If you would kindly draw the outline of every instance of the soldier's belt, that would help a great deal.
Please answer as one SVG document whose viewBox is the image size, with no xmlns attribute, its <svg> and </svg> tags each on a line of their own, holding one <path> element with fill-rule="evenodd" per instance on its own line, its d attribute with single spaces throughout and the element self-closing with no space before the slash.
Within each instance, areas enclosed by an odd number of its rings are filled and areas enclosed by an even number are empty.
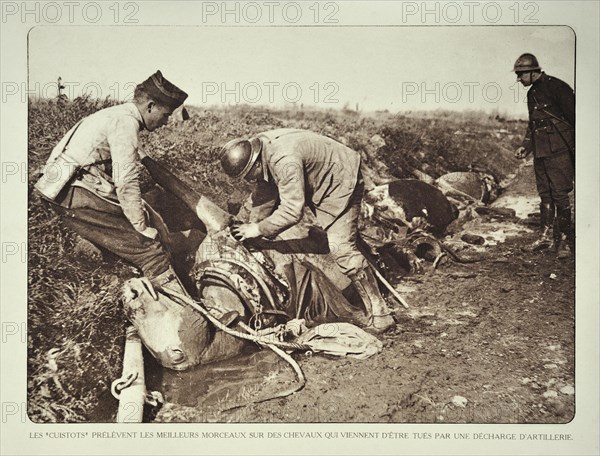
<svg viewBox="0 0 600 456">
<path fill-rule="evenodd" d="M 543 119 L 539 120 L 535 120 L 531 122 L 533 131 L 543 131 L 552 133 L 560 131 L 566 131 L 572 128 L 565 128 L 569 124 L 563 123 L 559 123 L 553 119 Z"/>
</svg>

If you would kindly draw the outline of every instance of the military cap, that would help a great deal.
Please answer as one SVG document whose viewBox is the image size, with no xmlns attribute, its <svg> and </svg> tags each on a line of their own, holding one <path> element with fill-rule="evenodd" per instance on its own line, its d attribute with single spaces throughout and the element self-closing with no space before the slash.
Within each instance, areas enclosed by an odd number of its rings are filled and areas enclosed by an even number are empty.
<svg viewBox="0 0 600 456">
<path fill-rule="evenodd" d="M 140 89 L 156 102 L 173 108 L 174 110 L 181 105 L 189 95 L 183 91 L 166 79 L 162 74 L 160 70 L 158 70 L 146 80 L 140 84 Z"/>
</svg>

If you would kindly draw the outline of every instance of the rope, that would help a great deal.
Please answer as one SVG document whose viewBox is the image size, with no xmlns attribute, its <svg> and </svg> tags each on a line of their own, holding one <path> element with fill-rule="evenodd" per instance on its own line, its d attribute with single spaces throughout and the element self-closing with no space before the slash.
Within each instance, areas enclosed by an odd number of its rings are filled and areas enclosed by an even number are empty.
<svg viewBox="0 0 600 456">
<path fill-rule="evenodd" d="M 278 398 L 286 397 L 304 388 L 306 382 L 306 378 L 297 362 L 288 354 L 279 347 L 282 347 L 295 350 L 302 350 L 310 352 L 314 351 L 310 345 L 306 345 L 269 339 L 259 336 L 257 332 L 242 322 L 238 322 L 239 326 L 250 334 L 243 333 L 231 329 L 212 316 L 212 314 L 191 298 L 185 295 L 169 290 L 164 289 L 163 291 L 172 296 L 182 300 L 198 311 L 219 329 L 230 335 L 243 339 L 252 341 L 271 350 L 289 364 L 292 368 L 298 380 L 298 384 L 271 397 L 251 401 L 244 403 L 232 405 L 222 411 L 228 411 L 249 405 L 251 403 L 259 403 Z"/>
<path fill-rule="evenodd" d="M 306 382 L 305 377 L 300 367 L 296 361 L 288 354 L 279 348 L 275 346 L 268 344 L 263 344 L 265 345 L 285 360 L 291 365 L 297 376 L 302 385 L 298 390 L 302 388 Z M 245 324 L 240 321 L 239 325 L 251 334 L 256 335 L 256 331 L 252 329 Z"/>
<path fill-rule="evenodd" d="M 306 384 L 306 379 L 299 365 L 289 354 L 277 347 L 270 344 L 263 344 L 259 344 L 266 346 L 283 359 L 291 366 L 295 373 L 298 381 L 297 385 L 280 392 L 273 396 L 267 398 L 259 399 L 244 403 L 232 405 L 222 411 L 228 411 L 248 405 L 251 403 L 260 403 L 279 398 L 286 397 L 303 389 Z M 256 331 L 249 327 L 243 323 L 238 323 L 241 327 L 250 333 L 256 335 Z"/>
<path fill-rule="evenodd" d="M 280 341 L 273 338 L 268 338 L 256 335 L 248 334 L 233 330 L 222 323 L 207 310 L 200 305 L 203 301 L 197 302 L 189 297 L 171 290 L 163 289 L 164 292 L 183 301 L 199 312 L 211 322 L 215 326 L 226 333 L 235 337 L 251 341 L 260 344 L 269 344 L 284 348 L 295 350 L 313 351 L 313 348 L 309 345 Z"/>
</svg>

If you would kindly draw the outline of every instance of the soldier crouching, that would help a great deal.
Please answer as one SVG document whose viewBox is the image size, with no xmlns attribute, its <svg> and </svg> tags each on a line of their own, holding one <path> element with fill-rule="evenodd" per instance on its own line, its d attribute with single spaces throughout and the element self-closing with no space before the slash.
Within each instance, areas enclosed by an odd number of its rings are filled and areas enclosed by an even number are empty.
<svg viewBox="0 0 600 456">
<path fill-rule="evenodd" d="M 187 98 L 187 94 L 164 78 L 162 72 L 158 71 L 136 87 L 133 101 L 103 109 L 83 119 L 69 130 L 53 150 L 35 187 L 38 194 L 54 208 L 66 226 L 88 241 L 113 253 L 139 268 L 152 286 L 171 287 L 178 291 L 183 291 L 171 265 L 168 248 L 170 236 L 162 219 L 142 197 L 139 180 L 139 166 L 144 155 L 138 148 L 138 136 L 142 128 L 152 132 L 166 124 L 170 116 Z"/>
</svg>

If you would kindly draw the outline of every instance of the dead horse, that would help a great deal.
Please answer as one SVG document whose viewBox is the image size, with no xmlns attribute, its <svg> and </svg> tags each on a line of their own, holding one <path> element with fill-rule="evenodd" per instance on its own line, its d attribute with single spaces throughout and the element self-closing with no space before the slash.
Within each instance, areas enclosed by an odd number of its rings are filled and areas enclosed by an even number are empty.
<svg viewBox="0 0 600 456">
<path fill-rule="evenodd" d="M 256 330 L 302 317 L 309 328 L 321 323 L 344 322 L 364 326 L 369 322 L 364 309 L 353 306 L 340 291 L 347 286 L 347 278 L 334 266 L 334 262 L 328 253 L 303 253 L 281 248 L 281 240 L 274 242 L 272 246 L 264 245 L 260 251 L 250 252 L 246 246 L 233 238 L 228 231 L 233 218 L 207 198 L 192 189 L 162 165 L 147 156 L 142 161 L 156 182 L 179 199 L 196 214 L 206 229 L 207 234 L 197 250 L 191 276 L 195 285 L 194 297 L 208 310 L 218 315 L 236 314 L 241 322 Z M 141 279 L 131 279 L 124 284 L 123 299 L 126 315 L 137 330 L 143 343 L 162 366 L 176 370 L 184 370 L 195 366 L 229 358 L 239 354 L 248 342 L 216 329 L 205 317 L 178 298 L 159 291 L 157 301 L 152 297 Z M 308 223 L 301 223 L 282 234 L 282 240 L 305 237 L 309 229 Z"/>
</svg>

